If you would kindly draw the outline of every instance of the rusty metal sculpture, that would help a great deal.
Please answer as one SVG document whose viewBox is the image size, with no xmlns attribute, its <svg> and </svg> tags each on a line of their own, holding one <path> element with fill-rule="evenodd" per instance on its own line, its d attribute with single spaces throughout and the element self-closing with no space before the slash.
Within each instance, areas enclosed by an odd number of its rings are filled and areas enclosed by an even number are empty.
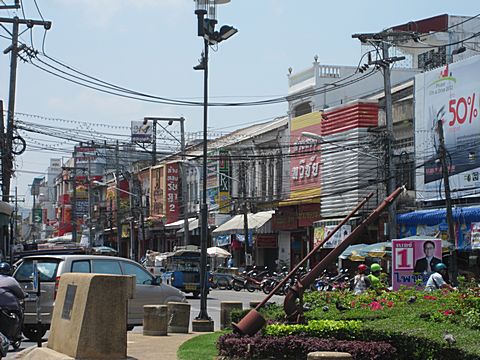
<svg viewBox="0 0 480 360">
<path fill-rule="evenodd" d="M 293 286 L 290 288 L 285 297 L 284 304 L 284 310 L 289 321 L 301 322 L 303 319 L 303 303 L 302 301 L 304 290 L 309 287 L 322 271 L 344 251 L 370 223 L 377 219 L 384 209 L 398 197 L 402 191 L 404 187 L 399 187 L 391 194 L 365 219 L 334 249 L 326 256 L 309 272 Z M 258 310 L 264 306 L 277 290 L 281 288 L 309 258 L 315 254 L 319 248 L 345 224 L 371 197 L 374 193 L 371 193 L 339 224 L 335 228 L 323 241 L 316 245 L 312 251 L 274 288 L 268 296 L 237 323 L 232 323 L 234 332 L 245 335 L 253 335 L 259 331 L 265 324 L 265 320 Z"/>
</svg>

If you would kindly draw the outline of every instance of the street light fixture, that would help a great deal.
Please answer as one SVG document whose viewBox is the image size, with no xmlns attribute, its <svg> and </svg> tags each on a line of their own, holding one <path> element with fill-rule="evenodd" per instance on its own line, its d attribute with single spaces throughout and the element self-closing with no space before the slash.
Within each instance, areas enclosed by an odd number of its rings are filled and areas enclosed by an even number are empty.
<svg viewBox="0 0 480 360">
<path fill-rule="evenodd" d="M 220 42 L 229 38 L 235 34 L 238 30 L 230 26 L 222 26 L 219 32 L 215 31 L 216 19 L 216 6 L 220 4 L 225 4 L 230 2 L 230 0 L 194 0 L 196 4 L 195 14 L 197 15 L 198 25 L 198 36 L 203 37 L 204 41 L 204 50 L 200 60 L 200 64 L 194 67 L 195 70 L 203 70 L 204 74 L 203 128 L 203 137 L 202 198 L 200 215 L 201 221 L 201 236 L 200 281 L 201 285 L 200 308 L 199 315 L 192 322 L 193 331 L 206 332 L 211 332 L 214 328 L 213 320 L 209 316 L 207 310 L 207 283 L 206 279 L 207 261 L 208 221 L 207 220 L 208 215 L 207 200 L 207 156 L 208 148 L 207 144 L 208 104 L 208 56 L 209 46 Z"/>
</svg>

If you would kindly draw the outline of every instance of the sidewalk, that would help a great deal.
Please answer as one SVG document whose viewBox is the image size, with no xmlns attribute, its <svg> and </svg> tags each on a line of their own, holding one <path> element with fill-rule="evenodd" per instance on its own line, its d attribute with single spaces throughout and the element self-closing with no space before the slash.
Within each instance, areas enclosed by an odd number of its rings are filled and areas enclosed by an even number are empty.
<svg viewBox="0 0 480 360">
<path fill-rule="evenodd" d="M 145 336 L 141 333 L 135 333 L 129 332 L 127 339 L 127 354 L 129 358 L 141 360 L 151 360 L 155 359 L 170 360 L 176 360 L 177 358 L 176 353 L 181 345 L 188 340 L 198 335 L 204 334 L 206 333 L 195 333 L 183 334 L 173 333 L 166 336 Z"/>
<path fill-rule="evenodd" d="M 141 333 L 135 332 L 127 332 L 127 353 L 128 359 L 135 360 L 153 360 L 157 359 L 168 360 L 177 360 L 176 353 L 180 346 L 188 340 L 194 337 L 206 333 L 193 333 L 185 334 L 173 333 L 166 336 L 145 336 Z M 55 359 L 68 360 L 73 358 L 66 356 L 57 357 L 59 353 L 51 354 L 53 353 L 35 351 L 36 347 L 30 347 L 18 353 L 15 358 L 16 359 L 50 360 Z M 48 343 L 44 343 L 45 348 Z"/>
</svg>

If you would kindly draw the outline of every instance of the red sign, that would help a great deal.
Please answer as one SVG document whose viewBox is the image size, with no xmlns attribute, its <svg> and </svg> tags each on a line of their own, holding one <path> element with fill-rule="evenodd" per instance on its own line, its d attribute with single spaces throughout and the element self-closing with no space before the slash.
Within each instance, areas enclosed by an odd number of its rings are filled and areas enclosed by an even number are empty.
<svg viewBox="0 0 480 360">
<path fill-rule="evenodd" d="M 278 246 L 278 239 L 276 234 L 257 234 L 255 239 L 256 247 L 259 248 L 277 248 Z"/>
<path fill-rule="evenodd" d="M 313 222 L 318 221 L 320 218 L 320 204 L 300 204 L 298 208 L 298 226 L 301 227 L 307 227 L 312 226 Z"/>
<path fill-rule="evenodd" d="M 179 168 L 178 163 L 167 164 L 166 171 L 166 198 L 167 210 L 166 208 L 167 223 L 175 222 L 179 219 L 180 215 L 180 205 L 178 200 L 179 188 Z"/>
</svg>

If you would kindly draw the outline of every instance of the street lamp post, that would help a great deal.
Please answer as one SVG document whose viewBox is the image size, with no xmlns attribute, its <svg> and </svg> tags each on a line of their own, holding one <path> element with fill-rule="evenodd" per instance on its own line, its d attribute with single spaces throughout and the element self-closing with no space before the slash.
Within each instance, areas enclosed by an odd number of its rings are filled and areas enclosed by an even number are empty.
<svg viewBox="0 0 480 360">
<path fill-rule="evenodd" d="M 209 46 L 220 42 L 227 39 L 236 33 L 237 29 L 227 25 L 222 26 L 219 31 L 215 31 L 216 19 L 216 5 L 230 2 L 230 0 L 195 0 L 196 6 L 195 14 L 197 15 L 198 23 L 198 35 L 204 39 L 204 50 L 199 64 L 193 67 L 196 70 L 203 70 L 204 74 L 203 129 L 203 136 L 202 199 L 200 212 L 201 236 L 200 282 L 201 286 L 200 309 L 199 315 L 192 322 L 193 331 L 204 332 L 211 332 L 214 328 L 213 320 L 209 316 L 207 310 L 207 254 L 208 228 L 207 187 L 207 158 L 208 146 L 207 142 L 208 106 L 208 56 Z"/>
</svg>

